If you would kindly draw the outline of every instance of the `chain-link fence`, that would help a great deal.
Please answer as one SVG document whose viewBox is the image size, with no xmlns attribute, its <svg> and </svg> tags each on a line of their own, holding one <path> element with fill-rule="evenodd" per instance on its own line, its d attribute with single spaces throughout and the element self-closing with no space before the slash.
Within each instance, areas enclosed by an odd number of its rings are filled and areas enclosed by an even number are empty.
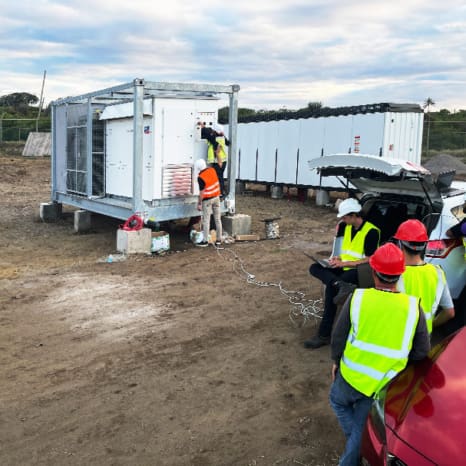
<svg viewBox="0 0 466 466">
<path fill-rule="evenodd" d="M 0 118 L 0 142 L 15 141 L 26 141 L 30 132 L 51 132 L 50 117 L 38 119 L 36 118 Z"/>
</svg>

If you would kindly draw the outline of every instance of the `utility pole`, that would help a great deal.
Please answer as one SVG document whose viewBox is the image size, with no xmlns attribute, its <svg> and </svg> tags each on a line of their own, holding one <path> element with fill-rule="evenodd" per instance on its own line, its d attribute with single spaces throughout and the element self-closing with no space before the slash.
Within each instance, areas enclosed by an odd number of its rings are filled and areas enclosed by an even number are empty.
<svg viewBox="0 0 466 466">
<path fill-rule="evenodd" d="M 42 85 L 40 97 L 39 102 L 39 106 L 38 115 L 36 121 L 36 134 L 38 131 L 38 126 L 41 112 L 43 104 L 43 94 L 45 81 L 46 75 L 46 70 L 44 70 Z"/>
</svg>

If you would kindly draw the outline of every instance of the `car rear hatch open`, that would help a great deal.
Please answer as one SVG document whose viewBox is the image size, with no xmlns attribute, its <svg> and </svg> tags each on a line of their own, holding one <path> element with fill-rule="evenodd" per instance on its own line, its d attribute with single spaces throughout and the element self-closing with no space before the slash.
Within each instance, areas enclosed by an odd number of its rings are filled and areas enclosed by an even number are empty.
<svg viewBox="0 0 466 466">
<path fill-rule="evenodd" d="M 442 200 L 438 184 L 434 180 L 431 173 L 425 168 L 410 161 L 378 157 L 373 155 L 347 154 L 334 154 L 310 160 L 308 164 L 309 169 L 316 169 L 323 177 L 334 176 L 349 190 L 355 189 L 363 193 L 382 194 L 389 194 L 420 197 L 427 200 L 435 212 L 441 210 Z"/>
</svg>

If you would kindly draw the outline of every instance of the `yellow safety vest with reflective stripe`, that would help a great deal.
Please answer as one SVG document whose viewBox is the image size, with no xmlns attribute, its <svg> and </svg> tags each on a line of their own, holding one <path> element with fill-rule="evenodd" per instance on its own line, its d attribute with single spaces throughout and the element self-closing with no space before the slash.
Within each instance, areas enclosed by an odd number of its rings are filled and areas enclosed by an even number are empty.
<svg viewBox="0 0 466 466">
<path fill-rule="evenodd" d="M 465 250 L 464 253 L 464 258 L 466 261 L 466 238 L 464 235 L 463 237 L 463 245 Z"/>
<path fill-rule="evenodd" d="M 352 226 L 350 225 L 346 225 L 343 238 L 340 257 L 342 261 L 356 261 L 365 258 L 364 249 L 364 244 L 367 233 L 372 229 L 376 229 L 378 231 L 380 239 L 380 229 L 371 223 L 366 221 L 356 233 L 353 239 L 351 238 Z M 345 267 L 342 269 L 347 270 L 352 267 Z"/>
<path fill-rule="evenodd" d="M 217 161 L 219 161 L 223 162 L 227 160 L 226 146 L 225 139 L 224 137 L 216 137 L 216 140 L 220 147 L 218 155 L 216 157 L 213 145 L 208 141 L 206 141 L 208 145 L 208 148 L 207 161 L 210 165 L 211 164 Z"/>
<path fill-rule="evenodd" d="M 392 293 L 372 288 L 368 289 L 356 289 L 351 299 L 350 312 L 351 326 L 343 355 L 340 362 L 340 371 L 345 380 L 354 388 L 367 396 L 371 396 L 375 394 L 390 380 L 406 366 L 413 339 L 419 318 L 419 299 L 402 293 Z"/>
<path fill-rule="evenodd" d="M 420 298 L 420 303 L 426 318 L 427 327 L 429 334 L 432 332 L 433 322 L 446 282 L 446 278 L 444 273 L 440 266 L 436 266 L 432 264 L 424 264 L 416 266 L 407 266 L 405 271 L 398 282 L 397 287 L 399 291 Z"/>
</svg>

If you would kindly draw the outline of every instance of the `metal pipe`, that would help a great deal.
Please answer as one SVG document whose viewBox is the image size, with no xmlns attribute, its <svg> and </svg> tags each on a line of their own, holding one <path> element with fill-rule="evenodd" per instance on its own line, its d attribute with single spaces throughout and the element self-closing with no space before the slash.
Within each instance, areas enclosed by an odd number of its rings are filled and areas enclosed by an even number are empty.
<svg viewBox="0 0 466 466">
<path fill-rule="evenodd" d="M 228 166 L 227 164 L 228 171 L 229 189 L 228 196 L 233 199 L 235 198 L 236 184 L 237 149 L 237 132 L 238 100 L 238 94 L 240 87 L 239 85 L 234 85 L 231 87 L 232 91 L 229 97 L 229 135 L 230 141 Z"/>
<path fill-rule="evenodd" d="M 93 128 L 93 121 L 92 102 L 90 98 L 88 100 L 87 122 L 86 131 L 86 193 L 88 197 L 92 196 L 93 185 L 92 181 L 93 175 L 93 146 L 92 148 L 93 140 L 92 136 Z"/>
<path fill-rule="evenodd" d="M 144 213 L 144 206 L 142 193 L 143 155 L 143 116 L 144 104 L 143 100 L 144 94 L 144 79 L 135 78 L 134 83 L 134 111 L 133 134 L 133 209 L 134 213 L 139 212 L 142 214 Z"/>
</svg>

